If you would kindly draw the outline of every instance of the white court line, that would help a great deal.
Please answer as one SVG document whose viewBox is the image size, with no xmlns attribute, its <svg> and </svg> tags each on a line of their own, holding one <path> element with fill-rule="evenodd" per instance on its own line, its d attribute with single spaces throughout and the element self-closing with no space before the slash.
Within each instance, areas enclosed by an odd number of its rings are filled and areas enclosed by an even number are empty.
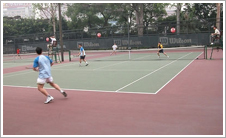
<svg viewBox="0 0 226 138">
<path fill-rule="evenodd" d="M 124 62 L 120 62 L 113 64 L 112 64 L 105 66 L 94 69 L 92 70 L 97 70 L 102 69 L 108 67 L 113 66 L 127 62 L 129 61 L 122 61 Z"/>
<path fill-rule="evenodd" d="M 94 90 L 78 89 L 71 89 L 63 88 L 61 89 L 68 90 L 83 91 L 99 92 L 108 92 L 115 93 L 115 92 L 119 93 L 123 93 L 138 94 L 156 94 L 166 85 L 172 80 L 181 72 L 194 61 L 194 58 L 191 62 L 178 73 L 169 81 L 157 91 L 154 93 L 140 92 L 136 92 L 120 91 L 114 91 L 98 90 Z M 173 61 L 162 67 L 158 69 L 157 70 L 159 70 L 180 59 L 185 57 L 186 56 L 187 56 L 192 53 L 194 53 L 192 52 L 190 53 L 188 53 L 188 54 L 181 57 Z M 27 86 L 23 86 L 7 85 L 2 85 L 5 86 L 10 87 L 14 87 L 29 88 L 36 88 L 38 87 Z M 149 75 L 155 72 L 156 72 L 156 70 L 154 71 L 148 74 L 147 75 Z M 45 88 L 48 89 L 55 89 L 53 88 Z M 199 55 L 200 56 L 202 53 Z M 145 76 L 147 77 L 146 75 Z"/>
<path fill-rule="evenodd" d="M 14 72 L 9 73 L 5 74 L 3 74 L 3 78 L 11 77 L 19 75 L 21 75 L 31 73 L 36 71 L 31 70 L 33 71 L 30 71 L 22 70 L 22 73 Z M 66 63 L 64 64 L 60 64 L 59 66 L 59 64 L 52 67 L 51 66 L 51 70 L 57 68 L 66 66 L 73 65 L 73 63 L 69 64 L 71 63 Z"/>
<path fill-rule="evenodd" d="M 115 72 L 133 72 L 134 70 L 134 72 L 149 71 L 149 72 L 153 70 L 147 69 L 142 69 L 144 70 L 138 69 L 129 69 L 131 70 L 123 69 L 98 69 L 100 70 L 95 70 L 97 71 L 110 72 L 114 71 Z M 89 71 L 95 71 L 93 69 L 86 69 L 82 70 L 78 69 L 53 69 L 51 70 L 60 71 L 82 71 L 80 72 Z"/>
<path fill-rule="evenodd" d="M 22 74 L 28 74 L 28 73 L 36 72 L 32 70 L 32 71 L 25 71 L 25 70 L 22 73 L 18 73 L 18 72 L 12 72 L 13 74 L 8 75 L 8 73 L 7 74 L 3 74 L 3 78 L 12 77 L 12 76 L 22 75 Z M 6 77 L 5 75 L 7 75 Z M 29 69 L 28 69 L 29 70 Z M 31 70 L 31 69 L 30 70 Z M 16 74 L 15 74 L 16 73 Z"/>
<path fill-rule="evenodd" d="M 103 92 L 116 93 L 114 94 L 121 93 L 129 94 L 127 93 L 132 94 L 150 94 L 148 95 L 152 94 L 156 94 L 154 93 L 140 92 L 129 92 L 125 91 L 117 92 L 113 91 L 101 90 L 93 90 L 79 89 L 75 89 L 61 88 L 63 90 L 68 91 L 66 90 L 73 91 L 82 91 L 97 92 Z M 2 85 L 6 87 L 22 88 L 26 88 L 37 89 L 37 87 L 29 86 L 22 86 L 8 85 Z M 44 88 L 48 90 L 49 89 L 56 89 L 54 88 Z"/>
<path fill-rule="evenodd" d="M 130 83 L 122 87 L 115 91 L 117 92 L 135 83 L 145 78 L 158 71 L 162 69 L 175 62 L 182 58 L 183 58 L 191 54 L 192 53 L 194 52 L 191 52 L 187 54 L 169 63 L 157 69 L 152 72 L 151 72 L 148 74 Z"/>
<path fill-rule="evenodd" d="M 61 88 L 66 91 L 66 90 L 79 91 L 83 91 L 98 92 L 103 92 L 118 93 L 133 94 L 146 94 L 151 95 L 156 94 L 171 81 L 178 75 L 188 66 L 194 61 L 194 59 L 186 66 L 178 73 L 163 86 L 157 91 L 155 93 L 141 92 L 137 92 L 121 91 L 116 91 L 100 90 L 95 90 L 79 89 L 75 89 Z M 140 80 L 141 78 L 144 79 L 142 78 L 147 77 L 147 75 L 150 75 L 159 70 L 175 62 L 180 59 L 185 57 L 186 56 L 187 56 L 192 53 L 193 52 L 189 53 L 188 54 L 181 57 L 176 60 L 173 61 L 154 71 L 140 78 L 139 80 L 136 80 L 136 82 Z M 7 85 L 2 85 L 4 86 L 11 87 L 26 88 L 32 88 L 37 89 L 37 87 L 29 86 L 23 86 Z M 47 89 L 55 89 L 53 88 L 44 88 Z M 202 54 L 201 52 L 201 54 L 196 57 L 196 58 Z M 135 81 L 134 82 L 135 84 Z"/>
<path fill-rule="evenodd" d="M 94 69 L 93 70 L 103 69 L 104 68 L 117 65 L 120 64 L 131 61 L 129 59 L 126 61 L 120 62 L 113 64 L 101 67 Z M 136 58 L 133 60 L 144 58 L 149 56 L 151 55 L 147 55 L 142 57 Z"/>
<path fill-rule="evenodd" d="M 161 90 L 169 83 L 176 77 L 184 70 L 186 69 L 184 68 L 187 68 L 194 60 L 195 59 L 201 55 L 202 53 L 203 55 L 203 52 L 201 53 L 188 64 L 179 72 L 165 84 L 158 90 L 154 93 L 156 94 Z"/>
</svg>

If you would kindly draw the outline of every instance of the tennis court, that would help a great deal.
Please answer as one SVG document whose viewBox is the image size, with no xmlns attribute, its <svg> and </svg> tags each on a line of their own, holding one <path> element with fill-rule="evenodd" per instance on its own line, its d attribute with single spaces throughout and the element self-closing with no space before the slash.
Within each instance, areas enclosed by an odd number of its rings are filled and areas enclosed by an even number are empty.
<svg viewBox="0 0 226 138">
<path fill-rule="evenodd" d="M 71 62 L 65 61 L 65 63 L 55 64 L 52 68 L 52 75 L 55 82 L 61 86 L 68 94 L 68 98 L 64 98 L 48 85 L 44 86 L 55 98 L 48 106 L 43 104 L 45 99 L 36 88 L 36 80 L 39 73 L 26 69 L 21 69 L 25 66 L 31 66 L 33 62 L 13 63 L 9 64 L 8 62 L 3 63 L 4 71 L 3 77 L 4 103 L 4 134 L 9 135 L 95 135 L 163 135 L 167 134 L 180 135 L 221 135 L 223 132 L 223 98 L 223 59 L 223 51 L 217 52 L 217 58 L 222 60 L 207 60 L 203 59 L 203 48 L 197 48 L 193 49 L 179 50 L 172 49 L 164 50 L 170 57 L 168 58 L 161 53 L 159 59 L 155 50 L 119 51 L 116 55 L 110 55 L 110 51 L 87 52 L 88 67 L 84 62 L 80 68 L 78 58 L 73 58 Z M 28 118 L 25 122 L 25 131 L 15 129 L 23 122 L 17 120 L 16 116 Z M 50 124 L 44 126 L 40 131 L 34 130 L 42 126 L 46 119 L 42 122 L 43 117 L 46 117 L 51 114 Z M 32 116 L 35 116 L 37 120 L 40 120 L 37 126 L 31 126 Z M 50 128 L 49 132 L 43 131 L 51 125 L 57 126 Z M 42 110 L 52 110 L 46 116 Z M 56 125 L 60 124 L 63 125 L 63 131 L 57 131 L 62 128 Z M 4 72 L 13 68 L 16 70 L 8 73 Z M 31 109 L 27 104 L 36 107 L 37 109 Z M 42 113 L 41 118 L 35 113 Z M 15 109 L 18 114 L 12 114 Z M 214 110 L 214 114 L 208 114 Z M 69 55 L 65 55 L 66 60 Z M 12 126 L 13 122 L 17 122 Z"/>
<path fill-rule="evenodd" d="M 89 55 L 87 55 L 87 59 L 89 63 L 89 66 L 78 67 L 78 58 L 73 62 L 68 63 L 55 66 L 52 67 L 52 75 L 54 76 L 54 80 L 66 89 L 68 89 L 98 91 L 121 92 L 127 92 L 142 93 L 155 94 L 174 77 L 180 72 L 194 60 L 201 55 L 203 51 L 198 51 L 192 52 L 190 51 L 170 53 L 170 58 L 165 57 L 162 53 L 160 58 L 154 53 L 139 51 L 136 53 L 128 54 L 128 50 L 115 55 L 97 58 L 92 58 L 96 53 L 90 55 L 91 59 L 89 61 Z M 28 87 L 36 87 L 36 82 L 37 74 L 32 70 L 24 70 L 24 71 L 7 74 L 4 74 L 4 85 L 12 85 Z M 109 54 L 109 52 L 105 52 L 105 54 Z M 101 55 L 104 55 L 102 51 Z M 48 89 L 49 85 L 46 86 Z M 22 79 L 24 81 L 19 81 Z"/>
</svg>

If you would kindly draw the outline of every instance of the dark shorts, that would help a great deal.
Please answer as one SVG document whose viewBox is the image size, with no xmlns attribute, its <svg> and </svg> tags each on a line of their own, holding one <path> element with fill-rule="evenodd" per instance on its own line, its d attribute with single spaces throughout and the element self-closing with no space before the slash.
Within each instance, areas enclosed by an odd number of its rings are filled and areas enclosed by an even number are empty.
<svg viewBox="0 0 226 138">
<path fill-rule="evenodd" d="M 80 56 L 80 59 L 85 59 L 85 54 L 84 56 Z"/>
<path fill-rule="evenodd" d="M 160 52 L 158 53 L 164 53 L 163 49 L 162 49 L 158 51 Z"/>
</svg>

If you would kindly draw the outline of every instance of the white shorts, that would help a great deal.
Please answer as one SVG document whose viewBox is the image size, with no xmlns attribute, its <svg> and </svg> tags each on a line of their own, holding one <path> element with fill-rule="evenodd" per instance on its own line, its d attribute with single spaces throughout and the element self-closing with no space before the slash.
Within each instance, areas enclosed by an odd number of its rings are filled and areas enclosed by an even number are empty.
<svg viewBox="0 0 226 138">
<path fill-rule="evenodd" d="M 53 78 L 51 76 L 50 78 L 46 78 L 44 79 L 38 78 L 37 80 L 37 84 L 43 84 L 53 82 Z"/>
</svg>

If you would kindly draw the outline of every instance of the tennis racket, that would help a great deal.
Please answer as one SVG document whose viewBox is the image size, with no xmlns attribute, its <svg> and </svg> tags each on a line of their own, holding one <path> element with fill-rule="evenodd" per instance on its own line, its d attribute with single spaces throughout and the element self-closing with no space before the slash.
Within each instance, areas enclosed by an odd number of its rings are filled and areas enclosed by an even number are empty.
<svg viewBox="0 0 226 138">
<path fill-rule="evenodd" d="M 72 58 L 78 57 L 78 55 L 71 55 L 71 59 Z"/>
<path fill-rule="evenodd" d="M 27 69 L 33 69 L 33 67 L 24 67 Z"/>
</svg>

